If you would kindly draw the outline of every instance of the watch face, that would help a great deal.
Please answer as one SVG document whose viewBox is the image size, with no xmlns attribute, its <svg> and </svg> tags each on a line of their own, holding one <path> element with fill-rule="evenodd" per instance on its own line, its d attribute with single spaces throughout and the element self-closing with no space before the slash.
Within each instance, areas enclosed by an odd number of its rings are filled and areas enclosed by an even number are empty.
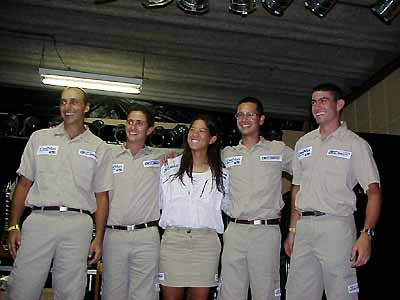
<svg viewBox="0 0 400 300">
<path fill-rule="evenodd" d="M 369 236 L 373 237 L 375 233 L 373 229 L 368 229 L 367 233 L 368 235 Z"/>
</svg>

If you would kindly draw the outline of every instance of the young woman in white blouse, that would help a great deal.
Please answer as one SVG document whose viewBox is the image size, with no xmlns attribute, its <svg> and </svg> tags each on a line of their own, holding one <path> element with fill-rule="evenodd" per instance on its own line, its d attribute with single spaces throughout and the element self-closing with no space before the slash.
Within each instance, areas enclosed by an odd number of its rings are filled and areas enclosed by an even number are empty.
<svg viewBox="0 0 400 300">
<path fill-rule="evenodd" d="M 165 229 L 161 244 L 159 281 L 162 287 L 163 300 L 182 300 L 186 296 L 186 300 L 207 300 L 210 287 L 218 285 L 218 267 L 221 247 L 218 233 L 223 233 L 224 227 L 221 212 L 222 206 L 226 205 L 228 175 L 223 166 L 220 154 L 220 147 L 214 122 L 206 116 L 197 116 L 191 123 L 185 143 L 183 154 L 173 159 L 168 160 L 168 164 L 164 165 L 161 171 L 161 203 L 162 213 L 160 221 L 160 226 Z"/>
</svg>

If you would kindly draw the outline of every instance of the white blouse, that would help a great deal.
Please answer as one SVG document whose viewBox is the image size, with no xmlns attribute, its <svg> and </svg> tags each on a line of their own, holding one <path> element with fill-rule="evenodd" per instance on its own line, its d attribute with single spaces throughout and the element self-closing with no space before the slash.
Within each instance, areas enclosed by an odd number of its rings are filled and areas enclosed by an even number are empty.
<svg viewBox="0 0 400 300">
<path fill-rule="evenodd" d="M 168 227 L 201 228 L 209 228 L 214 229 L 219 233 L 223 233 L 224 229 L 222 218 L 221 210 L 227 208 L 228 194 L 228 172 L 223 168 L 223 183 L 225 191 L 225 196 L 217 189 L 215 180 L 212 179 L 212 173 L 210 169 L 202 173 L 192 173 L 193 181 L 191 181 L 187 174 L 183 175 L 183 184 L 180 179 L 174 176 L 179 169 L 182 155 L 173 159 L 168 159 L 168 164 L 163 166 L 161 170 L 160 181 L 160 206 L 162 212 L 159 224 L 164 229 Z"/>
</svg>

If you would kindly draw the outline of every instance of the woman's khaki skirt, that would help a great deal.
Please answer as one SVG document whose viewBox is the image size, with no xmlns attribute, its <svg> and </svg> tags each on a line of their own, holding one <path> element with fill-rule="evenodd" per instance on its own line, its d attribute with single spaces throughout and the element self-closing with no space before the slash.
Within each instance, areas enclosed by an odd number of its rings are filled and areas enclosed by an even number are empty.
<svg viewBox="0 0 400 300">
<path fill-rule="evenodd" d="M 209 287 L 218 285 L 218 270 L 221 247 L 220 241 L 218 235 L 215 230 L 209 229 L 194 229 L 173 227 L 169 227 L 164 232 L 161 243 L 160 256 L 159 279 L 161 285 L 172 287 Z"/>
</svg>

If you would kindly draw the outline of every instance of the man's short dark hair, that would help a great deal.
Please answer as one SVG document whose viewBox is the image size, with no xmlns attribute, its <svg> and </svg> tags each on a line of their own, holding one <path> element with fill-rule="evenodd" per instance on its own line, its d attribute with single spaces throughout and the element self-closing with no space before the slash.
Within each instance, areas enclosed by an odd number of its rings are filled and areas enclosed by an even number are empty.
<svg viewBox="0 0 400 300">
<path fill-rule="evenodd" d="M 127 112 L 127 117 L 131 112 L 136 111 L 138 111 L 143 113 L 146 117 L 147 123 L 148 123 L 148 127 L 153 127 L 154 125 L 155 120 L 154 116 L 152 112 L 147 106 L 139 104 L 132 104 L 134 105 L 130 106 Z"/>
<path fill-rule="evenodd" d="M 245 97 L 237 103 L 235 110 L 237 112 L 238 107 L 243 103 L 252 103 L 256 104 L 256 110 L 258 114 L 263 115 L 264 115 L 264 110 L 262 102 L 258 99 L 254 97 Z"/>
<path fill-rule="evenodd" d="M 326 91 L 331 93 L 334 98 L 335 102 L 336 101 L 340 99 L 343 99 L 343 93 L 340 87 L 332 83 L 324 83 L 318 85 L 313 88 L 312 93 L 316 92 L 317 91 Z"/>
</svg>

